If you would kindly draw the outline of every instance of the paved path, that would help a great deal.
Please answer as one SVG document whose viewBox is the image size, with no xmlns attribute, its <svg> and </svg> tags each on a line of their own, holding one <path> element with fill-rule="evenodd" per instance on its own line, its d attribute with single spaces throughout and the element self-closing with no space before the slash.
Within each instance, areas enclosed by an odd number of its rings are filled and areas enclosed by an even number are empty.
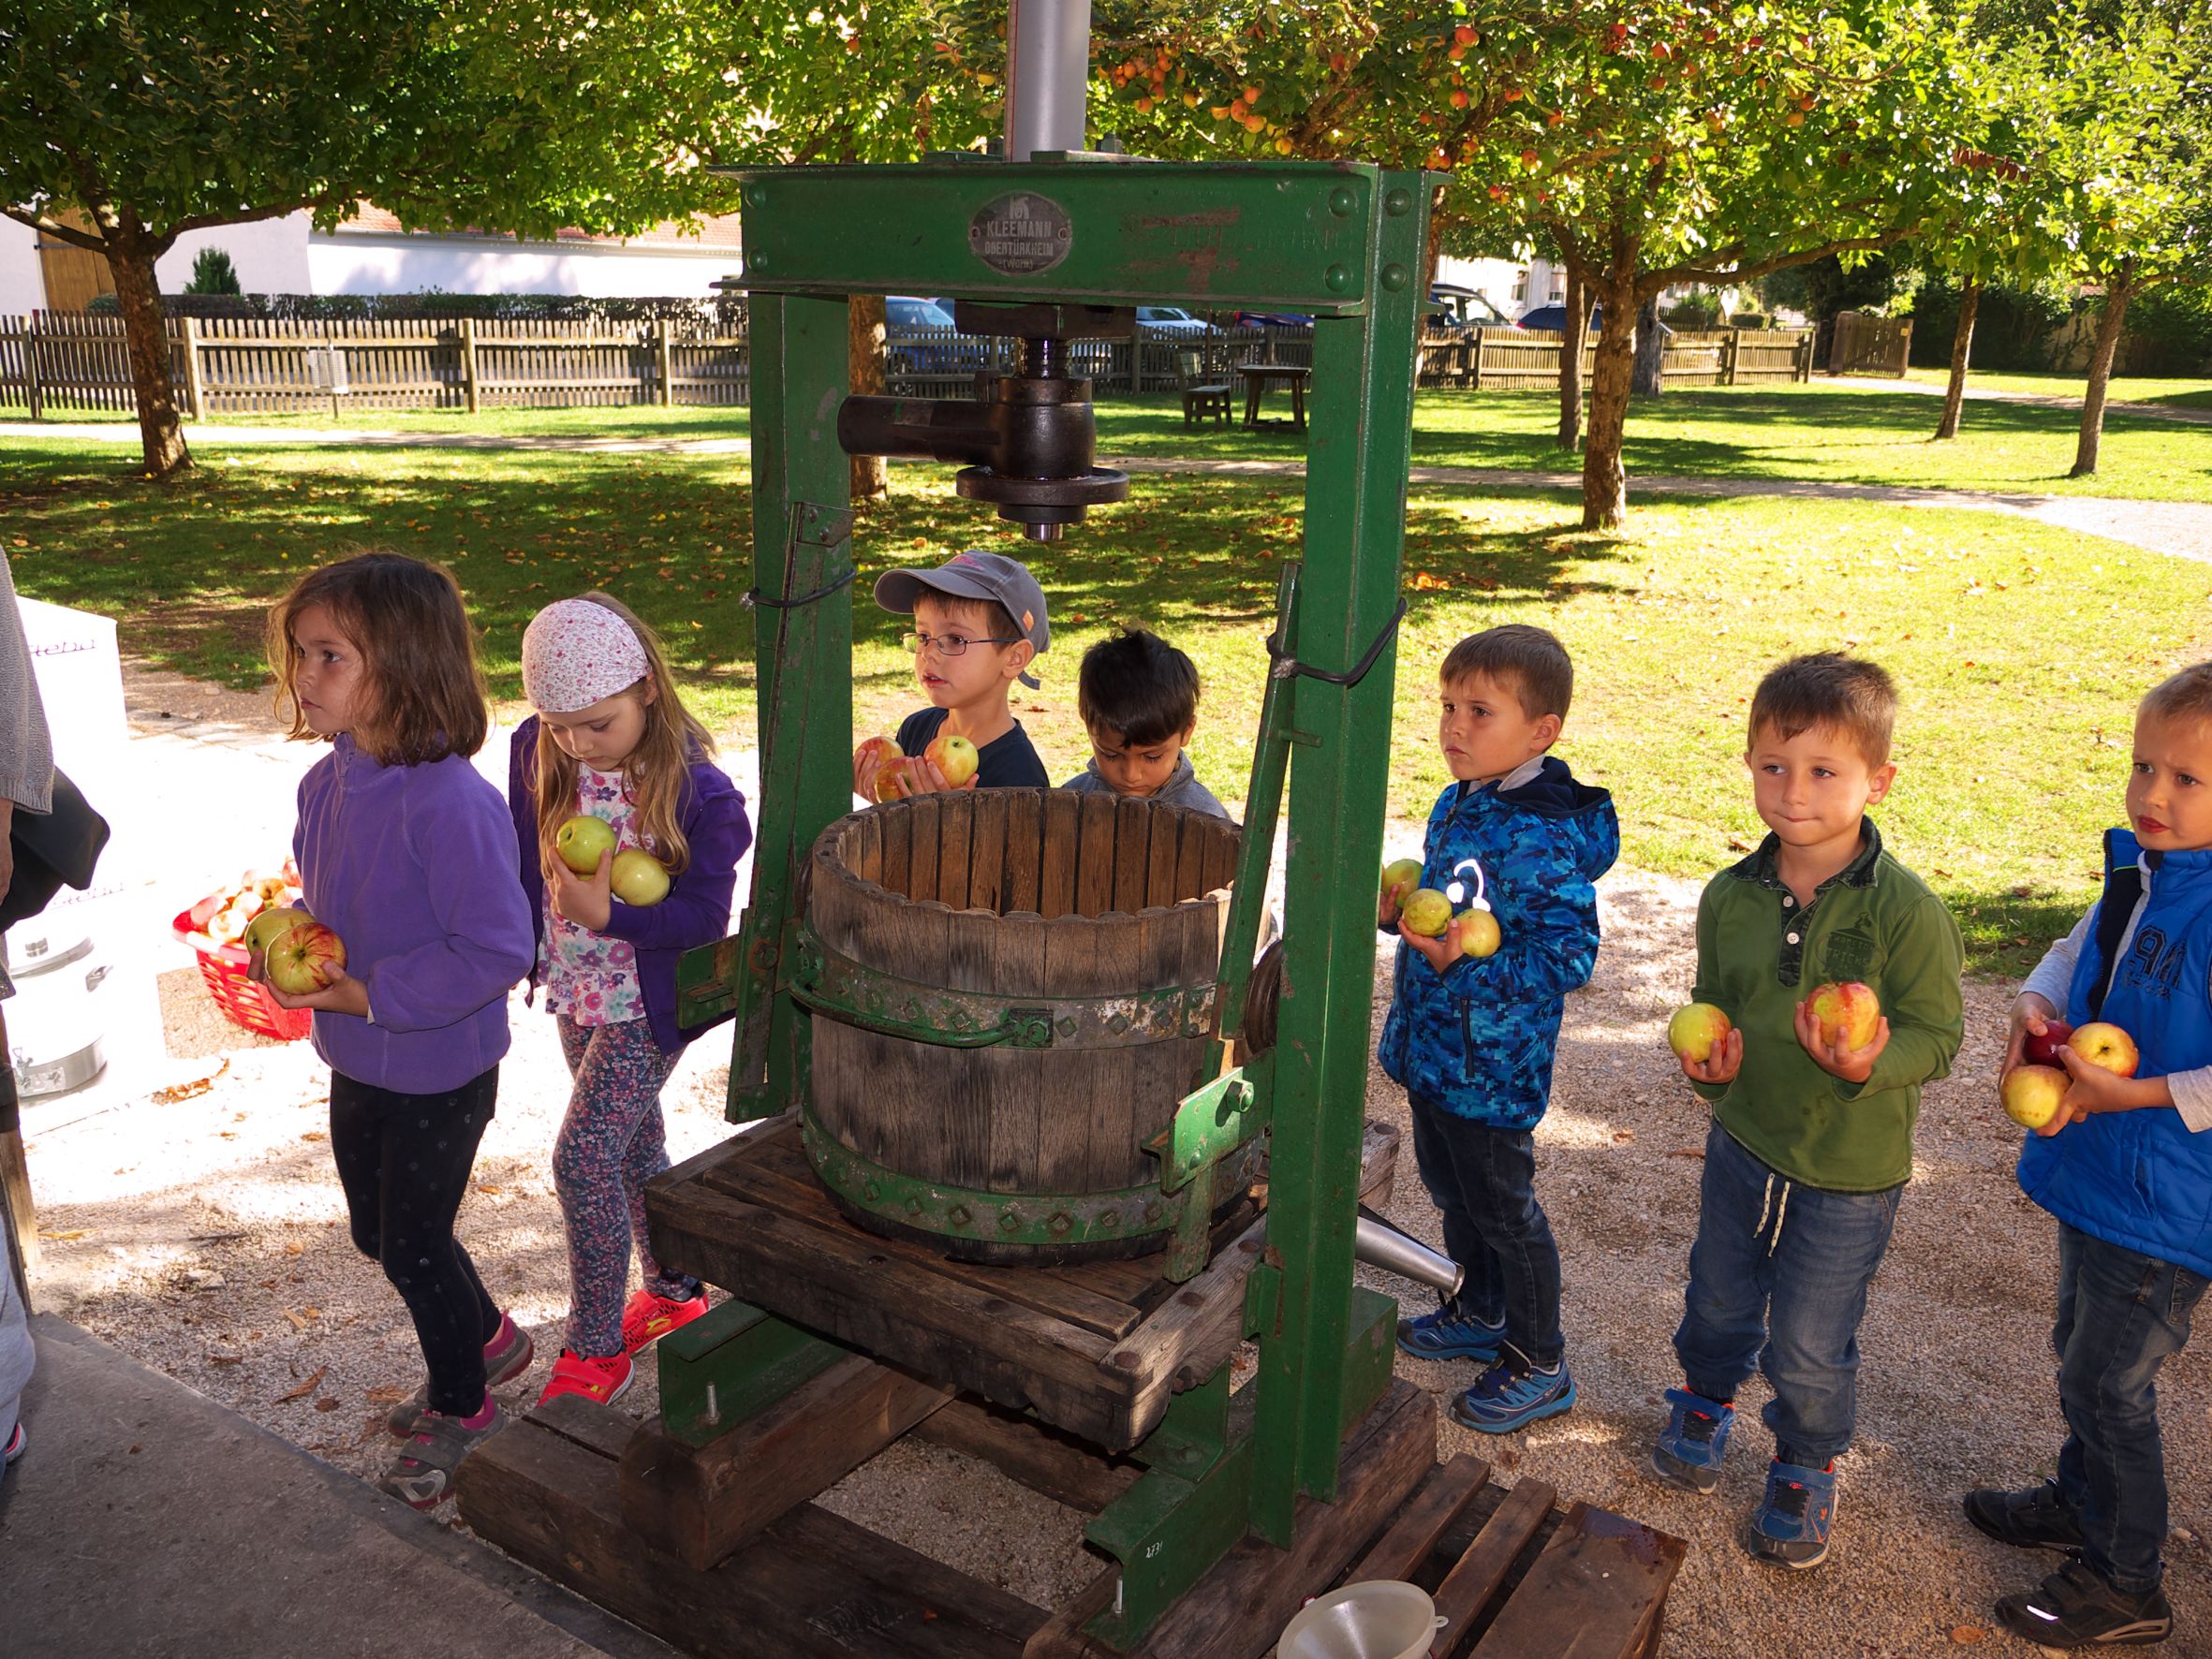
<svg viewBox="0 0 2212 1659">
<path fill-rule="evenodd" d="M 2121 415 L 2196 424 L 2212 424 L 2212 409 L 2138 402 L 2113 402 L 2107 404 L 2107 416 Z M 1968 401 L 2010 402 L 2079 412 L 2083 397 L 1979 388 L 1969 379 L 1965 395 Z M 1947 383 L 1887 378 L 1853 378 L 1847 383 L 1851 390 L 1899 391 L 1939 397 L 1947 392 Z"/>
<path fill-rule="evenodd" d="M 2212 563 L 2212 505 L 2047 495 L 2029 492 L 1983 492 L 1808 480 L 1632 476 L 1630 483 L 1635 494 L 1854 500 L 1910 507 L 1992 512 L 2025 518 L 2184 558 Z M 185 431 L 192 441 L 214 444 L 258 444 L 546 451 L 618 454 L 645 453 L 719 455 L 750 453 L 748 438 L 535 436 L 415 432 L 388 429 L 296 429 L 253 426 L 189 425 Z M 1101 464 L 1138 473 L 1302 477 L 1303 461 L 1102 456 Z M 1579 492 L 1581 479 L 1575 474 L 1446 466 L 1415 466 L 1413 482 Z M 137 428 L 124 423 L 3 423 L 0 437 L 84 438 L 136 442 Z M 1926 390 L 1919 382 L 1868 382 L 1878 389 Z M 2163 411 L 2194 419 L 2201 412 Z M 2148 412 L 2149 405 L 2124 405 L 2131 411 Z M 1990 399 L 2029 394 L 1990 393 Z"/>
</svg>

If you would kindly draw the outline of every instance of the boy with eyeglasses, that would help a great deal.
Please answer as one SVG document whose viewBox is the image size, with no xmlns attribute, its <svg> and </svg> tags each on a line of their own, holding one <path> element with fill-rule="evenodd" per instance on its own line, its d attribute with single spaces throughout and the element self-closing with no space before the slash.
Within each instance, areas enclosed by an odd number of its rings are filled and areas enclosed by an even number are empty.
<svg viewBox="0 0 2212 1659">
<path fill-rule="evenodd" d="M 1010 706 L 1010 691 L 1016 681 L 1035 690 L 1040 685 L 1027 668 L 1049 645 L 1045 598 L 1025 565 L 1002 555 L 969 549 L 934 571 L 895 570 L 879 577 L 873 592 L 886 610 L 913 614 L 916 630 L 907 639 L 915 655 L 915 673 L 931 704 L 902 721 L 895 739 L 902 759 L 886 759 L 879 746 L 864 743 L 855 756 L 854 789 L 866 800 L 877 800 L 877 774 L 885 764 L 902 767 L 907 792 L 942 791 L 952 786 L 924 751 L 940 733 L 966 738 L 978 751 L 978 769 L 965 787 L 1050 787 L 1049 774 Z"/>
</svg>

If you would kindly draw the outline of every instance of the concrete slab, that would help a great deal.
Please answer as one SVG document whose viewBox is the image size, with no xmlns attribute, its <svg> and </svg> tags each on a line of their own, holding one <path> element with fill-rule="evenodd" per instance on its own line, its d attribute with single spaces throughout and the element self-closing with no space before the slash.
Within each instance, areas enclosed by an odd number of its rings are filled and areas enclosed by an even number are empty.
<svg viewBox="0 0 2212 1659">
<path fill-rule="evenodd" d="M 32 1318 L 39 1368 L 22 1401 L 29 1449 L 0 1487 L 0 1651 L 39 1659 L 156 1659 L 222 1653 L 229 1659 L 418 1659 L 429 1652 L 445 1659 L 673 1659 L 673 1651 L 462 1534 L 437 1524 L 50 1314 Z"/>
</svg>

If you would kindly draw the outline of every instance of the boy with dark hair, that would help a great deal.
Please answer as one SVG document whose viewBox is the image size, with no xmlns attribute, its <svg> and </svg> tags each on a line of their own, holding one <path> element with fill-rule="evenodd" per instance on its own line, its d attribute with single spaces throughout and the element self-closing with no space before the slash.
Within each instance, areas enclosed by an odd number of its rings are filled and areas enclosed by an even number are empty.
<svg viewBox="0 0 2212 1659">
<path fill-rule="evenodd" d="M 1499 943 L 1489 956 L 1464 955 L 1456 926 L 1439 939 L 1415 933 L 1401 920 L 1400 894 L 1383 889 L 1378 921 L 1400 938 L 1394 992 L 1378 1052 L 1386 1073 L 1408 1090 L 1418 1172 L 1442 1216 L 1444 1250 L 1465 1270 L 1462 1290 L 1435 1313 L 1401 1322 L 1399 1346 L 1421 1358 L 1471 1358 L 1484 1369 L 1451 1407 L 1455 1421 L 1482 1432 L 1505 1433 L 1571 1408 L 1576 1389 L 1564 1359 L 1558 1250 L 1534 1190 L 1533 1130 L 1545 1112 L 1565 995 L 1589 979 L 1600 941 L 1594 884 L 1618 856 L 1618 825 L 1608 792 L 1581 785 L 1549 751 L 1559 736 L 1572 694 L 1572 665 L 1556 638 L 1535 626 L 1511 624 L 1462 639 L 1441 664 L 1439 745 L 1453 780 L 1429 815 L 1422 886 L 1445 892 L 1459 906 L 1486 905 L 1497 920 Z"/>
<path fill-rule="evenodd" d="M 864 742 L 855 756 L 854 789 L 866 800 L 877 800 L 877 775 L 882 765 L 901 766 L 907 792 L 942 791 L 951 785 L 923 752 L 940 732 L 966 739 L 979 751 L 975 787 L 1049 787 L 1049 775 L 1010 707 L 1010 690 L 1016 681 L 1035 690 L 1039 685 L 1028 666 L 1050 646 L 1045 600 L 1040 586 L 1024 564 L 1002 555 L 970 549 L 932 572 L 909 569 L 887 572 L 875 582 L 875 598 L 886 610 L 912 613 L 916 628 L 906 639 L 916 659 L 916 677 L 931 702 L 900 724 L 895 740 L 903 759 L 882 759 L 877 745 Z"/>
<path fill-rule="evenodd" d="M 1125 629 L 1093 645 L 1083 657 L 1078 679 L 1078 707 L 1094 752 L 1084 771 L 1063 786 L 1082 793 L 1104 792 L 1202 810 L 1228 819 L 1228 811 L 1197 779 L 1186 750 L 1194 733 L 1201 685 L 1197 668 L 1187 654 L 1147 630 Z"/>
<path fill-rule="evenodd" d="M 2154 1383 L 2163 1363 L 2185 1345 L 2212 1263 L 2212 664 L 2194 665 L 2156 686 L 2139 705 L 2125 806 L 2132 830 L 2107 830 L 2102 898 L 2043 958 L 2014 1004 L 2002 1079 L 2021 1064 L 2025 1035 L 2046 1035 L 2053 1022 L 2115 1024 L 2138 1049 L 2136 1074 L 2123 1078 L 2062 1047 L 2059 1057 L 2072 1080 L 2057 1116 L 2025 1140 L 2017 1172 L 2022 1190 L 2059 1221 L 2055 1347 L 2060 1404 L 2069 1431 L 2053 1478 L 2028 1490 L 1980 1489 L 1965 1494 L 1965 1511 L 1977 1529 L 2007 1545 L 2072 1551 L 2075 1557 L 2032 1590 L 2000 1599 L 1996 1614 L 2011 1632 L 2049 1647 L 2157 1643 L 2172 1632 L 2172 1610 L 2161 1586 L 2169 1504 Z"/>
<path fill-rule="evenodd" d="M 1873 664 L 1828 652 L 1786 661 L 1762 679 L 1751 704 L 1746 755 L 1757 810 L 1770 831 L 1757 852 L 1710 880 L 1699 903 L 1695 999 L 1726 1012 L 1733 1026 L 1703 1061 L 1680 1060 L 1685 1076 L 1714 1108 L 1702 1170 L 1700 1217 L 1676 1344 L 1686 1386 L 1666 1391 L 1672 1413 L 1649 1457 L 1659 1477 L 1700 1494 L 1716 1490 L 1737 1389 L 1757 1364 L 1775 1390 L 1762 1414 L 1777 1446 L 1747 1541 L 1755 1557 L 1795 1569 L 1824 1560 L 1835 1509 L 1835 1459 L 1849 1447 L 1854 1424 L 1858 1329 L 1910 1167 L 1921 1085 L 1946 1074 L 1963 1035 L 1961 935 L 1940 899 L 1886 851 L 1865 810 L 1886 797 L 1896 770 L 1889 758 L 1896 697 L 1887 673 Z M 1862 982 L 1876 991 L 1882 1016 L 1861 1047 L 1824 1033 L 1809 996 L 1822 982 Z"/>
</svg>

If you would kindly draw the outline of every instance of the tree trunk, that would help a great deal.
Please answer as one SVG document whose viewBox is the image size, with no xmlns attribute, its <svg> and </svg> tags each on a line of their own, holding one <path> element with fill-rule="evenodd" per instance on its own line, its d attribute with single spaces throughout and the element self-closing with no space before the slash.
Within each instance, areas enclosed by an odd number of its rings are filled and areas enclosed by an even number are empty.
<svg viewBox="0 0 2212 1659">
<path fill-rule="evenodd" d="M 2107 283 L 2103 314 L 2100 321 L 2084 400 L 2076 458 L 2069 477 L 2075 477 L 2093 476 L 2097 469 L 2109 380 L 2122 330 L 2126 308 L 2133 293 L 2132 265 L 2129 262 Z"/>
<path fill-rule="evenodd" d="M 1962 287 L 1960 309 L 1953 343 L 1949 379 L 1942 413 L 1934 436 L 1939 440 L 1955 439 L 1959 427 L 1972 337 L 1983 285 L 1979 279 L 1970 279 Z"/>
<path fill-rule="evenodd" d="M 1635 333 L 1632 389 L 1637 395 L 1659 396 L 1664 389 L 1662 379 L 1664 338 L 1659 316 L 1659 297 L 1654 293 L 1635 314 Z"/>
<path fill-rule="evenodd" d="M 182 431 L 174 394 L 170 357 L 154 265 L 160 250 L 149 241 L 128 233 L 119 238 L 117 227 L 106 228 L 108 259 L 124 321 L 141 437 L 144 471 L 149 477 L 166 478 L 193 465 Z"/>
<path fill-rule="evenodd" d="M 1566 274 L 1564 334 L 1559 360 L 1557 448 L 1571 452 L 1581 448 L 1584 389 L 1582 368 L 1588 314 L 1588 290 L 1578 262 L 1563 260 Z"/>
<path fill-rule="evenodd" d="M 851 295 L 848 305 L 849 390 L 854 394 L 881 395 L 885 388 L 886 302 L 880 295 Z M 883 456 L 855 455 L 850 458 L 850 495 L 855 503 L 879 502 L 888 498 L 887 462 Z"/>
<path fill-rule="evenodd" d="M 1632 279 L 1610 285 L 1593 284 L 1603 313 L 1595 357 L 1583 479 L 1585 529 L 1615 529 L 1624 523 L 1627 512 L 1627 480 L 1622 457 L 1625 423 L 1631 390 L 1635 334 L 1627 321 L 1635 315 L 1636 300 Z"/>
</svg>

